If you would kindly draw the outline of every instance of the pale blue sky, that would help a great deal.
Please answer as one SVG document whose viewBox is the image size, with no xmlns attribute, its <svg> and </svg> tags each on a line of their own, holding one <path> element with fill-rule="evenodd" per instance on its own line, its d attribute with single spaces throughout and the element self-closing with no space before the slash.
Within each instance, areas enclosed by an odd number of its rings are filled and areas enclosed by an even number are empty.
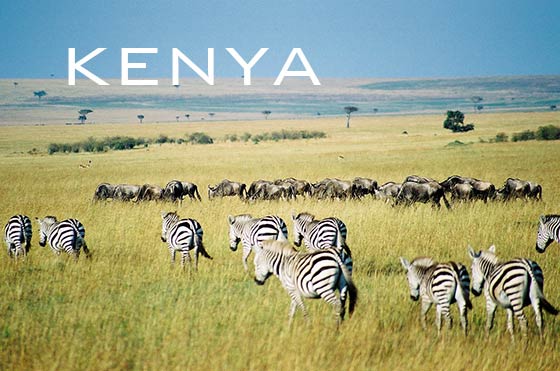
<svg viewBox="0 0 560 371">
<path fill-rule="evenodd" d="M 233 47 L 247 60 L 262 47 L 271 48 L 253 69 L 253 77 L 276 77 L 292 48 L 302 48 L 318 77 L 441 77 L 560 74 L 560 1 L 516 0 L 456 0 L 418 1 L 335 0 L 312 1 L 301 0 L 279 1 L 258 0 L 238 1 L 202 0 L 190 1 L 131 1 L 61 0 L 52 2 L 41 0 L 6 0 L 0 8 L 0 78 L 42 78 L 54 73 L 56 77 L 67 78 L 67 48 L 76 47 L 78 59 L 99 46 L 109 49 L 85 66 L 102 78 L 120 77 L 120 47 L 159 47 L 159 55 L 145 56 L 130 61 L 148 63 L 148 69 L 130 78 L 153 77 L 171 78 L 171 48 L 178 47 L 196 63 L 205 69 L 207 48 L 212 47 L 216 50 L 216 76 L 241 76 L 242 70 L 224 48 Z"/>
</svg>

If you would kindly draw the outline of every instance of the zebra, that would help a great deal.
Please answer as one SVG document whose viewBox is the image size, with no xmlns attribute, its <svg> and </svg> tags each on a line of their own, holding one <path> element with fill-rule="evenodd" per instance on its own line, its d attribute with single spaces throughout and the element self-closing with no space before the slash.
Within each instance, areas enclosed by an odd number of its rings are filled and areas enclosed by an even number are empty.
<svg viewBox="0 0 560 371">
<path fill-rule="evenodd" d="M 517 258 L 500 264 L 495 254 L 495 248 L 493 244 L 488 251 L 475 252 L 471 246 L 467 247 L 472 263 L 472 269 L 473 281 L 472 292 L 475 296 L 479 296 L 483 288 L 486 299 L 487 317 L 486 331 L 487 335 L 492 328 L 496 309 L 499 305 L 507 310 L 507 327 L 513 341 L 514 337 L 513 328 L 513 315 L 517 317 L 523 334 L 527 335 L 527 321 L 523 311 L 524 306 L 532 305 L 541 339 L 543 335 L 542 309 L 553 315 L 558 315 L 558 310 L 547 301 L 543 292 L 544 278 L 542 270 L 536 262 L 523 258 Z"/>
<path fill-rule="evenodd" d="M 40 236 L 39 246 L 44 247 L 48 241 L 53 252 L 58 256 L 62 252 L 72 255 L 76 261 L 79 257 L 81 248 L 89 259 L 91 254 L 85 241 L 85 229 L 82 223 L 76 219 L 68 219 L 58 222 L 56 217 L 47 215 L 44 219 L 36 218 L 39 224 Z"/>
<path fill-rule="evenodd" d="M 261 249 L 257 249 L 255 253 L 255 282 L 259 285 L 263 285 L 267 279 L 273 274 L 278 277 L 282 285 L 287 291 L 291 298 L 291 305 L 289 313 L 289 324 L 291 325 L 297 308 L 301 309 L 306 319 L 309 317 L 303 302 L 303 298 L 321 298 L 333 306 L 337 320 L 338 326 L 345 317 L 345 306 L 335 293 L 337 289 L 341 292 L 345 288 L 349 294 L 349 315 L 353 314 L 358 298 L 358 290 L 354 284 L 350 273 L 336 251 L 332 249 L 319 250 L 308 252 L 299 252 L 286 241 L 264 241 Z"/>
<path fill-rule="evenodd" d="M 266 216 L 261 218 L 254 218 L 248 214 L 243 214 L 235 216 L 228 216 L 229 228 L 230 249 L 235 252 L 240 241 L 243 247 L 243 254 L 242 259 L 245 271 L 249 271 L 247 261 L 252 249 L 260 248 L 263 241 L 268 240 L 288 240 L 288 235 L 286 223 L 280 217 L 273 215 Z"/>
<path fill-rule="evenodd" d="M 461 324 L 465 337 L 468 332 L 468 324 L 467 311 L 472 309 L 472 304 L 469 297 L 470 279 L 467 270 L 462 264 L 453 262 L 443 263 L 438 263 L 430 258 L 424 257 L 416 258 L 412 262 L 408 262 L 405 258 L 400 257 L 401 264 L 405 269 L 407 273 L 407 278 L 410 289 L 410 296 L 413 301 L 417 301 L 421 297 L 422 301 L 421 312 L 421 323 L 424 330 L 426 329 L 426 315 L 432 304 L 436 304 L 436 324 L 438 335 L 441 333 L 442 315 L 445 319 L 449 329 L 452 325 L 452 318 L 450 312 L 450 305 L 457 302 L 461 319 Z"/>
<path fill-rule="evenodd" d="M 20 255 L 26 256 L 30 249 L 32 234 L 32 226 L 31 221 L 28 216 L 18 214 L 11 217 L 8 221 L 4 228 L 4 237 L 7 247 L 8 256 L 17 258 Z"/>
<path fill-rule="evenodd" d="M 536 247 L 536 251 L 540 253 L 544 253 L 546 249 L 554 240 L 558 243 L 560 243 L 560 215 L 541 215 L 539 219 L 539 226 L 537 234 Z"/>
<path fill-rule="evenodd" d="M 213 259 L 205 249 L 202 241 L 203 235 L 203 230 L 199 222 L 193 219 L 179 219 L 179 215 L 175 212 L 161 212 L 162 222 L 162 231 L 161 238 L 162 242 L 167 242 L 171 256 L 171 263 L 175 263 L 175 255 L 178 250 L 181 254 L 181 266 L 184 270 L 186 260 L 191 260 L 189 251 L 194 250 L 194 257 L 195 271 L 198 271 L 198 256 L 199 254 L 208 259 Z"/>
</svg>

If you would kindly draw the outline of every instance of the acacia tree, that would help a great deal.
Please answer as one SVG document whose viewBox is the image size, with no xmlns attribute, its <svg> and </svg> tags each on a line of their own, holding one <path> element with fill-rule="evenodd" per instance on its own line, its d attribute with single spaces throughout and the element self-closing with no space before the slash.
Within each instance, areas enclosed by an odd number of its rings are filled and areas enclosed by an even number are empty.
<svg viewBox="0 0 560 371">
<path fill-rule="evenodd" d="M 84 123 L 87 119 L 87 114 L 94 112 L 92 111 L 94 110 L 86 109 L 82 109 L 77 112 L 80 114 L 80 115 L 78 119 L 80 120 L 81 124 L 85 124 Z"/>
<path fill-rule="evenodd" d="M 354 106 L 347 106 L 345 107 L 344 108 L 345 113 L 346 111 L 347 117 L 346 128 L 349 128 L 350 126 L 350 117 L 352 113 L 358 111 L 358 108 Z"/>
<path fill-rule="evenodd" d="M 271 111 L 269 110 L 265 110 L 261 112 L 265 117 L 265 119 L 268 119 L 268 117 L 271 113 Z"/>
<path fill-rule="evenodd" d="M 34 91 L 34 96 L 37 96 L 40 101 L 42 97 L 47 95 L 47 92 L 43 90 L 39 90 L 41 91 Z"/>
<path fill-rule="evenodd" d="M 473 103 L 474 111 L 476 112 L 482 109 L 478 107 L 484 107 L 483 106 L 478 104 L 482 101 L 483 101 L 483 98 L 480 96 L 473 96 L 472 95 L 471 100 Z"/>
<path fill-rule="evenodd" d="M 470 123 L 471 124 L 464 124 L 464 114 L 460 111 L 453 111 L 449 110 L 451 111 L 447 111 L 447 116 L 443 123 L 443 127 L 450 130 L 454 132 L 464 132 L 474 130 L 474 124 Z"/>
<path fill-rule="evenodd" d="M 138 116 L 137 114 L 137 118 L 139 119 L 140 124 L 142 124 L 142 122 L 145 117 L 143 114 L 139 114 Z"/>
</svg>

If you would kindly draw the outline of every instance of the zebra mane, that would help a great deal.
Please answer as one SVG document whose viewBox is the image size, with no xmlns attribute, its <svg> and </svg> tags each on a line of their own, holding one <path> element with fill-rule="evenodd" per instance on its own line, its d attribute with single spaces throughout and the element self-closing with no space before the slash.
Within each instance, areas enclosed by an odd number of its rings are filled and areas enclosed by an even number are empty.
<svg viewBox="0 0 560 371">
<path fill-rule="evenodd" d="M 306 212 L 302 212 L 297 215 L 295 219 L 300 220 L 306 221 L 309 222 L 313 221 L 315 217 L 314 215 Z"/>
<path fill-rule="evenodd" d="M 233 217 L 236 222 L 245 222 L 250 220 L 253 219 L 252 215 L 248 214 L 241 214 Z"/>
<path fill-rule="evenodd" d="M 284 256 L 290 256 L 296 254 L 298 251 L 287 241 L 271 240 L 267 240 L 262 242 L 262 246 L 264 251 L 268 251 L 281 254 Z"/>
<path fill-rule="evenodd" d="M 174 211 L 172 212 L 163 212 L 161 213 L 162 217 L 162 219 L 173 218 L 178 220 L 179 218 L 179 216 L 176 211 L 175 213 Z"/>
<path fill-rule="evenodd" d="M 480 258 L 491 263 L 495 265 L 496 264 L 498 263 L 498 257 L 493 253 L 489 251 L 481 251 L 481 253 Z"/>
<path fill-rule="evenodd" d="M 546 214 L 548 215 L 543 215 L 541 218 L 541 220 L 545 223 L 551 220 L 551 219 L 560 218 L 560 214 Z"/>
<path fill-rule="evenodd" d="M 52 224 L 57 222 L 57 218 L 55 216 L 47 215 L 49 216 L 45 216 L 42 220 L 43 223 Z"/>
<path fill-rule="evenodd" d="M 429 257 L 417 257 L 411 262 L 411 266 L 412 265 L 419 268 L 428 268 L 438 263 L 431 258 Z"/>
</svg>

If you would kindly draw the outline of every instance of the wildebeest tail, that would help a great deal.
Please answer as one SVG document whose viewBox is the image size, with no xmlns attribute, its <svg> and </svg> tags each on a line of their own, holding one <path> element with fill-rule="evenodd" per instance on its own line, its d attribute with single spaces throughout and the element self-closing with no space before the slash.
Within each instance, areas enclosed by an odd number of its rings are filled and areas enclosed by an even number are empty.
<svg viewBox="0 0 560 371">
<path fill-rule="evenodd" d="M 447 209 L 450 210 L 451 210 L 451 206 L 447 199 L 445 195 L 445 192 L 442 193 L 442 198 Z"/>
<path fill-rule="evenodd" d="M 194 192 L 193 192 L 196 198 L 200 201 L 201 201 L 201 197 L 198 190 L 198 188 L 195 184 L 194 188 Z"/>
</svg>

